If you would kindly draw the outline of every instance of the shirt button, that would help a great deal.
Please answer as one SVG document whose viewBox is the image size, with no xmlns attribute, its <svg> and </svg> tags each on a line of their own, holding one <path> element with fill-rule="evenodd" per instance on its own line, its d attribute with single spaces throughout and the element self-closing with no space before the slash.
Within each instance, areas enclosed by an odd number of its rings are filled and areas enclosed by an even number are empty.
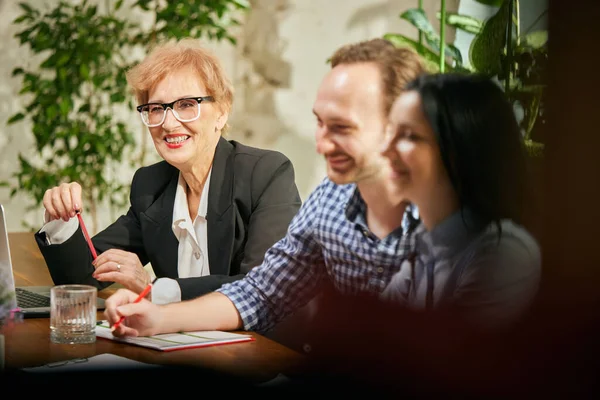
<svg viewBox="0 0 600 400">
<path fill-rule="evenodd" d="M 312 349 L 311 345 L 309 344 L 304 344 L 303 347 L 303 351 L 307 353 L 310 353 Z"/>
<path fill-rule="evenodd" d="M 201 254 L 199 253 L 201 252 L 194 252 L 194 255 L 196 259 L 199 259 Z"/>
<path fill-rule="evenodd" d="M 377 272 L 382 273 L 384 272 L 384 268 L 380 267 L 377 269 Z"/>
</svg>

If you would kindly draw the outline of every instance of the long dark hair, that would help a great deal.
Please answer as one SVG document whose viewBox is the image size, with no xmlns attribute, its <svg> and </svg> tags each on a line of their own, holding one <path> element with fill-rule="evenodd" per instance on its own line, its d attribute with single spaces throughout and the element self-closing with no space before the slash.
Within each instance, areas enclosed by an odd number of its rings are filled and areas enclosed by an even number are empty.
<svg viewBox="0 0 600 400">
<path fill-rule="evenodd" d="M 424 113 L 434 132 L 440 149 L 442 159 L 450 180 L 458 196 L 462 212 L 468 207 L 485 224 L 495 222 L 500 231 L 500 220 L 506 217 L 520 223 L 525 192 L 527 165 L 523 139 L 512 107 L 501 88 L 489 78 L 475 74 L 448 73 L 424 75 L 410 82 L 405 89 L 417 91 L 420 95 Z"/>
</svg>

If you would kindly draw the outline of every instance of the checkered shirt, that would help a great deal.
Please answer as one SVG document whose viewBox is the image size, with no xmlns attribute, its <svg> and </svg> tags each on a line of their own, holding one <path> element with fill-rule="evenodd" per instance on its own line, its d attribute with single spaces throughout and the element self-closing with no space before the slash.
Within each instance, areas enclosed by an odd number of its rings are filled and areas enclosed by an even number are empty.
<svg viewBox="0 0 600 400">
<path fill-rule="evenodd" d="M 345 294 L 370 293 L 377 295 L 383 290 L 395 273 L 399 271 L 404 257 L 408 255 L 414 247 L 413 232 L 418 220 L 413 216 L 416 210 L 408 209 L 404 216 L 402 225 L 383 239 L 379 239 L 369 231 L 366 222 L 366 206 L 355 184 L 337 185 L 326 178 L 310 195 L 290 224 L 286 236 L 276 243 L 266 252 L 262 265 L 253 268 L 243 279 L 225 284 L 217 291 L 227 296 L 234 304 L 241 316 L 245 330 L 265 332 L 286 316 L 306 304 L 316 295 L 321 282 L 328 278 L 338 291 Z"/>
</svg>

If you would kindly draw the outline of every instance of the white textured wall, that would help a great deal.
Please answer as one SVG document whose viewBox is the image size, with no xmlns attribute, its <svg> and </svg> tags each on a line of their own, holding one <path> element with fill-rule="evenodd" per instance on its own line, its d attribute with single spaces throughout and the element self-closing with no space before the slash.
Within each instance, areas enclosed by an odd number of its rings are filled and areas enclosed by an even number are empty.
<svg viewBox="0 0 600 400">
<path fill-rule="evenodd" d="M 416 36 L 416 30 L 405 22 L 398 19 L 399 12 L 417 5 L 417 0 L 291 0 L 288 9 L 279 15 L 279 33 L 282 49 L 280 57 L 291 65 L 290 87 L 277 89 L 272 93 L 275 106 L 274 114 L 282 125 L 281 134 L 262 141 L 259 133 L 245 142 L 283 151 L 295 165 L 298 186 L 303 200 L 324 176 L 325 172 L 322 159 L 315 152 L 313 134 L 315 123 L 311 110 L 317 88 L 328 67 L 325 61 L 335 49 L 346 43 L 378 37 L 387 32 L 395 32 Z M 26 120 L 7 128 L 5 123 L 9 116 L 18 111 L 23 102 L 18 96 L 20 80 L 11 78 L 12 68 L 28 64 L 37 65 L 26 48 L 21 48 L 13 35 L 18 29 L 10 23 L 20 13 L 15 1 L 0 0 L 0 52 L 2 60 L 0 64 L 0 180 L 9 179 L 17 166 L 17 158 L 19 151 L 28 156 L 32 141 L 29 131 L 31 125 Z M 41 212 L 26 213 L 25 209 L 28 199 L 21 195 L 10 199 L 8 188 L 0 188 L 0 203 L 4 204 L 8 214 L 8 227 L 10 231 L 23 231 L 22 220 L 27 220 L 30 224 L 39 225 Z M 237 81 L 240 66 L 239 51 L 228 44 L 215 44 L 211 46 L 222 59 L 232 78 Z M 99 215 L 99 229 L 106 227 L 115 215 L 125 210 L 113 210 L 113 216 L 105 206 Z M 429 15 L 433 15 L 439 4 L 438 0 L 424 0 L 425 7 Z M 133 130 L 140 132 L 139 117 L 132 111 L 131 118 Z M 133 171 L 125 167 L 121 172 L 126 180 L 131 178 Z M 448 2 L 450 8 L 456 9 L 458 0 Z M 231 136 L 237 138 L 240 133 L 233 129 Z M 235 102 L 234 112 L 243 106 Z M 152 156 L 149 160 L 157 159 L 151 147 Z M 57 0 L 48 0 L 44 3 L 54 4 Z M 37 5 L 37 0 L 30 3 Z"/>
</svg>

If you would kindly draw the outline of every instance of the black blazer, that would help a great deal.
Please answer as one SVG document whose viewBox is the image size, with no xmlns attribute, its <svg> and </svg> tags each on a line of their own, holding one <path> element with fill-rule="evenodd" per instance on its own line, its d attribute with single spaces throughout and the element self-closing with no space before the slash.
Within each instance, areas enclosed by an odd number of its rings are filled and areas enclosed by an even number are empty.
<svg viewBox="0 0 600 400">
<path fill-rule="evenodd" d="M 210 182 L 207 215 L 208 254 L 211 276 L 187 278 L 178 278 L 178 242 L 172 230 L 173 209 L 179 171 L 165 161 L 137 170 L 132 180 L 129 211 L 91 239 L 98 253 L 114 248 L 137 254 L 143 266 L 150 262 L 157 277 L 168 277 L 178 280 L 184 301 L 215 290 L 225 283 L 240 279 L 253 267 L 261 264 L 266 250 L 285 235 L 289 224 L 301 205 L 293 167 L 289 159 L 279 152 L 254 148 L 221 138 L 216 148 Z M 92 256 L 80 229 L 62 245 L 48 245 L 44 233 L 35 233 L 36 240 L 55 284 L 79 283 L 92 285 L 100 289 L 110 286 L 111 282 L 100 282 L 93 278 Z"/>
</svg>

